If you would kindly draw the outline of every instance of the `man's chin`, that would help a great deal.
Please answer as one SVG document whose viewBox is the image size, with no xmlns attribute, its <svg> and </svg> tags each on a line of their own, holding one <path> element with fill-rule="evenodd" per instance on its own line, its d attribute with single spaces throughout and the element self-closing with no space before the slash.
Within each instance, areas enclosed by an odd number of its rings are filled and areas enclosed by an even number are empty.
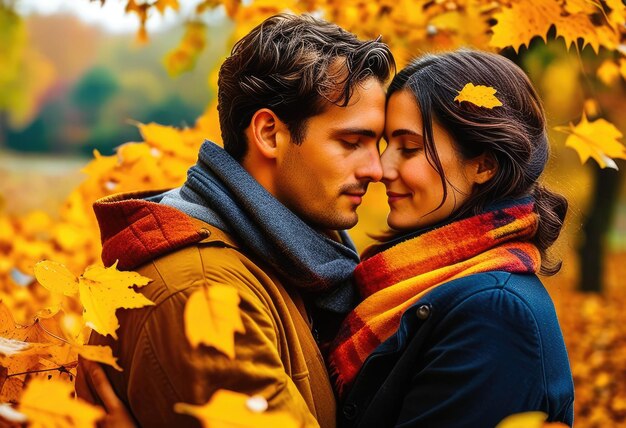
<svg viewBox="0 0 626 428">
<path fill-rule="evenodd" d="M 315 218 L 309 217 L 308 223 L 313 227 L 318 230 L 344 230 L 353 228 L 357 224 L 358 220 L 358 215 L 354 213 L 339 216 L 335 216 L 334 218 L 325 217 L 327 218 Z"/>
</svg>

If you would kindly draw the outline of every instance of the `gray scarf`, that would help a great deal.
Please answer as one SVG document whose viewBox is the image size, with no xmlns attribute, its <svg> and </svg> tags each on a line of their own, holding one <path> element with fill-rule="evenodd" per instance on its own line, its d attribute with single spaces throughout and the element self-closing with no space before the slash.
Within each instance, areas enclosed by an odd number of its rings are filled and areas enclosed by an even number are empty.
<svg viewBox="0 0 626 428">
<path fill-rule="evenodd" d="M 204 221 L 230 233 L 257 258 L 272 266 L 290 284 L 308 293 L 316 295 L 316 307 L 338 313 L 345 313 L 352 309 L 355 296 L 351 280 L 353 271 L 360 259 L 353 244 L 345 231 L 340 232 L 343 244 L 335 241 L 317 232 L 277 200 L 265 189 L 237 162 L 220 147 L 208 140 L 201 147 L 197 164 L 189 169 L 186 183 L 180 188 L 151 199 L 174 207 L 193 217 Z"/>
</svg>

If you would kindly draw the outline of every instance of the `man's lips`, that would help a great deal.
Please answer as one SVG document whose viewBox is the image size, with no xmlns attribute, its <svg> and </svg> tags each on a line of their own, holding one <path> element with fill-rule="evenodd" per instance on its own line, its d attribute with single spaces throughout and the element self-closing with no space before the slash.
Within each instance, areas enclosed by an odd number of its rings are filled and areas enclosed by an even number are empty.
<svg viewBox="0 0 626 428">
<path fill-rule="evenodd" d="M 387 192 L 388 200 L 389 203 L 395 202 L 402 199 L 407 197 L 411 195 L 407 193 L 403 194 L 394 192 Z"/>
<path fill-rule="evenodd" d="M 354 203 L 360 204 L 362 201 L 362 199 L 366 192 L 360 191 L 357 192 L 344 192 L 344 195 L 348 196 Z"/>
</svg>

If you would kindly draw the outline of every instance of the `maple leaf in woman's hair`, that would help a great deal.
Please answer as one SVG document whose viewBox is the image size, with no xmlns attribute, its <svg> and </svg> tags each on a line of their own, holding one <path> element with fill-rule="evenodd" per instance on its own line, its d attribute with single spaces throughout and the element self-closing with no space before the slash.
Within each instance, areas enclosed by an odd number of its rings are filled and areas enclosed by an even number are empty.
<svg viewBox="0 0 626 428">
<path fill-rule="evenodd" d="M 495 97 L 496 89 L 488 86 L 480 85 L 475 85 L 471 83 L 467 83 L 455 98 L 454 101 L 463 102 L 469 102 L 479 107 L 491 108 L 501 106 L 503 104 Z"/>
</svg>

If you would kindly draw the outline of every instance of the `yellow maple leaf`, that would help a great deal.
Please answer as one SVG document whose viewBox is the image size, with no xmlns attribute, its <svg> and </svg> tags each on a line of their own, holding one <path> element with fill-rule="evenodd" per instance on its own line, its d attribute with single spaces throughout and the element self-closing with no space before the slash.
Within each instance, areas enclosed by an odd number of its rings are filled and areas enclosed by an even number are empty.
<svg viewBox="0 0 626 428">
<path fill-rule="evenodd" d="M 124 371 L 117 363 L 117 358 L 112 355 L 112 350 L 109 346 L 93 345 L 73 345 L 72 347 L 76 350 L 79 355 L 86 359 L 109 365 L 119 371 Z"/>
<path fill-rule="evenodd" d="M 557 37 L 563 37 L 567 48 L 576 43 L 580 37 L 583 41 L 583 46 L 590 45 L 597 54 L 601 45 L 612 51 L 619 43 L 619 34 L 610 27 L 603 25 L 595 25 L 590 15 L 581 13 L 577 13 L 566 16 L 556 15 L 554 23 L 556 28 L 556 33 Z"/>
<path fill-rule="evenodd" d="M 585 163 L 590 157 L 597 161 L 601 168 L 609 167 L 617 170 L 618 168 L 613 158 L 626 159 L 626 147 L 617 140 L 622 137 L 622 133 L 611 123 L 603 119 L 599 119 L 589 122 L 584 112 L 581 120 L 575 127 L 571 122 L 569 126 L 559 126 L 554 128 L 555 130 L 569 134 L 565 145 L 574 149 L 578 153 L 582 163 Z"/>
<path fill-rule="evenodd" d="M 231 359 L 235 357 L 235 332 L 245 333 L 239 310 L 239 296 L 235 288 L 224 285 L 212 285 L 195 291 L 189 298 L 184 311 L 185 330 L 187 338 L 192 346 L 196 347 L 202 344 L 213 347 L 226 355 Z"/>
<path fill-rule="evenodd" d="M 493 108 L 493 107 L 502 106 L 502 104 L 495 96 L 496 91 L 494 88 L 482 85 L 475 85 L 471 83 L 467 83 L 455 98 L 454 101 L 462 102 L 465 101 L 480 107 Z"/>
<path fill-rule="evenodd" d="M 282 412 L 267 412 L 267 402 L 263 397 L 257 396 L 251 397 L 247 395 L 227 390 L 218 390 L 213 395 L 208 403 L 202 406 L 180 403 L 175 403 L 174 410 L 179 413 L 189 414 L 199 419 L 204 427 L 217 428 L 243 428 L 268 427 L 295 428 L 301 426 L 290 414 Z"/>
<path fill-rule="evenodd" d="M 495 428 L 541 428 L 543 424 L 547 417 L 547 414 L 540 412 L 525 412 L 511 415 L 502 420 Z"/>
<path fill-rule="evenodd" d="M 493 15 L 493 18 L 497 20 L 497 24 L 492 27 L 493 35 L 488 45 L 502 49 L 511 45 L 516 52 L 521 46 L 528 45 L 533 37 L 539 36 L 546 42 L 546 35 L 552 23 L 550 16 L 560 13 L 560 8 L 556 2 L 549 0 L 541 0 L 536 2 L 524 2 L 512 3 L 510 7 L 503 7 L 501 11 Z"/>
<path fill-rule="evenodd" d="M 18 406 L 18 411 L 26 415 L 31 426 L 44 427 L 95 427 L 96 421 L 104 417 L 106 413 L 100 408 L 92 405 L 80 399 L 71 398 L 73 388 L 71 384 L 65 382 L 54 380 L 49 381 L 35 378 L 29 382 Z"/>
<path fill-rule="evenodd" d="M 133 289 L 133 285 L 141 287 L 149 283 L 150 279 L 142 276 L 135 272 L 117 271 L 117 262 L 112 266 L 108 268 L 97 266 L 88 267 L 79 279 L 79 289 L 80 299 L 84 309 L 83 315 L 87 325 L 104 336 L 110 335 L 117 340 L 116 330 L 120 326 L 115 313 L 118 308 L 138 308 L 155 304 L 144 296 Z"/>
<path fill-rule="evenodd" d="M 610 23 L 616 30 L 620 27 L 623 27 L 626 21 L 626 7 L 622 0 L 605 0 L 605 2 L 611 10 L 608 17 Z"/>
<path fill-rule="evenodd" d="M 521 46 L 529 46 L 531 39 L 537 36 L 547 42 L 547 32 L 553 24 L 556 28 L 556 35 L 564 39 L 568 48 L 579 39 L 583 38 L 583 46 L 589 45 L 598 53 L 600 45 L 612 50 L 619 44 L 619 34 L 611 28 L 604 25 L 595 25 L 590 14 L 581 12 L 600 8 L 596 5 L 591 5 L 583 8 L 569 5 L 569 14 L 566 6 L 564 10 L 556 0 L 537 0 L 532 2 L 521 1 L 512 3 L 510 7 L 503 7 L 501 11 L 492 16 L 498 23 L 492 28 L 493 35 L 489 43 L 490 46 L 501 48 L 512 46 L 517 52 Z"/>
<path fill-rule="evenodd" d="M 74 275 L 62 264 L 54 261 L 45 260 L 35 264 L 34 272 L 38 282 L 45 288 L 52 292 L 62 294 L 68 296 L 76 296 L 78 293 L 78 287 L 79 283 L 78 278 Z"/>
</svg>

